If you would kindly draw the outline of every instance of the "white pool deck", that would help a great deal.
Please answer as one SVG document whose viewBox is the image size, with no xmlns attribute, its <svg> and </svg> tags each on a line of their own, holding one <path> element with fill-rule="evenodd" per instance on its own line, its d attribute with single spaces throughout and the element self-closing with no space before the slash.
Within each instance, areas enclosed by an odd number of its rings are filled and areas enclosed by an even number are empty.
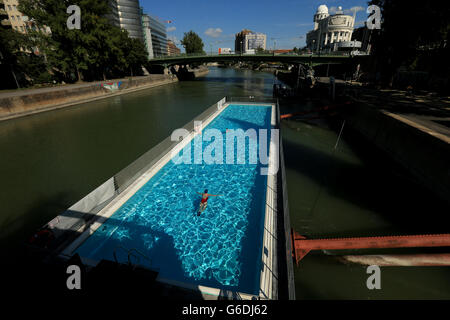
<svg viewBox="0 0 450 320">
<path fill-rule="evenodd" d="M 263 236 L 262 255 L 262 262 L 260 278 L 260 286 L 259 295 L 255 295 L 238 292 L 223 291 L 223 289 L 215 288 L 175 281 L 158 276 L 156 280 L 167 284 L 197 291 L 200 291 L 204 299 L 209 300 L 216 300 L 221 296 L 233 296 L 239 299 L 247 300 L 256 299 L 269 300 L 278 299 L 277 268 L 277 190 L 277 175 L 275 170 L 278 168 L 278 155 L 279 151 L 277 142 L 270 140 L 268 171 L 276 173 L 267 176 L 266 204 Z M 122 193 L 118 194 L 115 198 L 96 214 L 96 220 L 83 231 L 83 226 L 78 231 L 82 233 L 60 253 L 60 257 L 64 259 L 68 259 L 74 254 L 76 249 L 141 188 L 166 164 L 170 161 L 174 152 L 178 153 L 197 135 L 202 132 L 196 129 L 181 141 L 169 152 L 125 189 Z M 276 113 L 276 105 L 271 103 L 245 102 L 239 102 L 225 103 L 225 98 L 217 103 L 217 111 L 210 115 L 207 119 L 202 122 L 203 129 L 222 112 L 229 105 L 247 105 L 272 106 L 271 125 L 273 129 L 277 124 Z M 81 257 L 82 262 L 87 265 L 94 267 L 99 261 L 94 260 Z"/>
</svg>

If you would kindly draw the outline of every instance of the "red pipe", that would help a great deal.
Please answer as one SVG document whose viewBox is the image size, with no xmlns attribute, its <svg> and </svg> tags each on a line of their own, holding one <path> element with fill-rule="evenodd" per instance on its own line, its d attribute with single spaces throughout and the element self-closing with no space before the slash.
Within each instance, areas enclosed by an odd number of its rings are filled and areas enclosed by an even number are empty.
<svg viewBox="0 0 450 320">
<path fill-rule="evenodd" d="M 292 230 L 291 233 L 291 238 L 293 250 L 293 254 L 297 264 L 310 250 L 332 250 L 355 249 L 382 248 L 395 248 L 418 247 L 443 247 L 450 246 L 450 234 L 420 235 L 393 236 L 373 237 L 338 238 L 326 239 L 319 239 L 309 240 Z"/>
</svg>

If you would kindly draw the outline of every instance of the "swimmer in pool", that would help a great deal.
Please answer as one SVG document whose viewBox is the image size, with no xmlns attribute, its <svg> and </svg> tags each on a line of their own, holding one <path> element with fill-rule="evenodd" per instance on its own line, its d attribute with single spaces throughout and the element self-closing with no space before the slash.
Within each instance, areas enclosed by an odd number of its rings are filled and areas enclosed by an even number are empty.
<svg viewBox="0 0 450 320">
<path fill-rule="evenodd" d="M 205 188 L 204 193 L 195 192 L 198 194 L 202 196 L 202 197 L 198 212 L 197 213 L 198 216 L 200 216 L 201 212 L 202 212 L 206 209 L 207 205 L 207 203 L 208 197 L 213 196 L 222 196 L 221 194 L 217 195 L 209 194 L 207 188 L 206 190 Z"/>
</svg>

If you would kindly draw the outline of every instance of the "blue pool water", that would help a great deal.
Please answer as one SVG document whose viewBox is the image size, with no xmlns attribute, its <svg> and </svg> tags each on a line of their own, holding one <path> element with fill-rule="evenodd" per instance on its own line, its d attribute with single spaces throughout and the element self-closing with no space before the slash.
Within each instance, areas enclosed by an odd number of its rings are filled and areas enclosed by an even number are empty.
<svg viewBox="0 0 450 320">
<path fill-rule="evenodd" d="M 254 294 L 258 294 L 259 290 L 264 217 L 267 177 L 260 174 L 261 163 L 251 164 L 248 157 L 249 141 L 245 145 L 247 155 L 245 164 L 176 164 L 170 161 L 141 188 L 75 251 L 83 257 L 99 260 L 104 259 L 113 260 L 113 252 L 119 245 L 129 249 L 135 248 L 147 255 L 151 261 L 141 258 L 138 263 L 159 271 L 160 277 L 190 283 Z M 215 128 L 226 134 L 227 129 L 267 129 L 270 136 L 271 106 L 252 106 L 230 105 L 204 129 Z M 205 188 L 212 194 L 224 194 L 209 199 L 207 208 L 201 215 L 196 216 L 201 197 L 195 192 L 202 192 Z M 116 249 L 118 261 L 127 262 L 127 256 L 124 250 Z M 208 142 L 203 142 L 203 150 L 208 146 Z M 225 158 L 226 150 L 224 144 L 223 153 Z M 195 150 L 191 141 L 191 151 Z"/>
</svg>

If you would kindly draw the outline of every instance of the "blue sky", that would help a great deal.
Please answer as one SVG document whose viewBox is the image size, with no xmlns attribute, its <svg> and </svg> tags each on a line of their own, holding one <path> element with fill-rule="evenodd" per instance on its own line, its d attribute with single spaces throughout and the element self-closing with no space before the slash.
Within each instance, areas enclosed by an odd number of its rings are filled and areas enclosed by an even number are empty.
<svg viewBox="0 0 450 320">
<path fill-rule="evenodd" d="M 273 48 L 275 40 L 277 49 L 291 49 L 295 46 L 304 47 L 306 33 L 313 28 L 313 16 L 319 5 L 326 4 L 330 10 L 342 5 L 343 10 L 349 10 L 357 7 L 356 22 L 366 21 L 368 15 L 365 11 L 368 0 L 255 0 L 171 0 L 167 1 L 139 0 L 146 13 L 156 16 L 163 20 L 169 20 L 173 22 L 167 25 L 168 37 L 174 39 L 179 47 L 183 50 L 179 42 L 183 37 L 183 33 L 192 30 L 201 37 L 205 45 L 204 50 L 210 52 L 212 46 L 213 52 L 217 52 L 219 47 L 228 47 L 234 49 L 234 35 L 245 28 L 257 32 L 265 33 L 267 37 L 267 49 Z"/>
</svg>

